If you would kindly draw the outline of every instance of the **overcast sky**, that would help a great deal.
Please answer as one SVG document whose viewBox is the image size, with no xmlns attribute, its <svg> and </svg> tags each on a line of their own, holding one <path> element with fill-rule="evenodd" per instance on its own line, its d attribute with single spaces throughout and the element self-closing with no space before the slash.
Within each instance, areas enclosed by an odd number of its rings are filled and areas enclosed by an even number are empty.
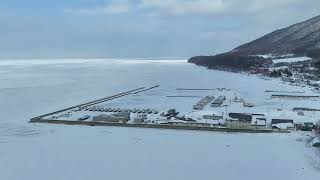
<svg viewBox="0 0 320 180">
<path fill-rule="evenodd" d="M 272 31 L 315 16 L 320 15 L 320 0 L 314 0 L 24 0 L 0 0 L 0 58 L 52 58 L 75 57 L 170 57 L 214 54 L 230 50 L 241 44 L 252 40 Z"/>
</svg>

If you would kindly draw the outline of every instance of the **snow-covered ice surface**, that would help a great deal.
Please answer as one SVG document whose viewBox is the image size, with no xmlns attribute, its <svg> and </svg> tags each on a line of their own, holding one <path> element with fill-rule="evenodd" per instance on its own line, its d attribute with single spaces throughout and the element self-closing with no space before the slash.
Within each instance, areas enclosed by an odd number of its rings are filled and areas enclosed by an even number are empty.
<svg viewBox="0 0 320 180">
<path fill-rule="evenodd" d="M 298 106 L 319 107 L 320 101 L 286 100 L 266 100 L 265 90 L 288 90 L 312 92 L 307 88 L 295 87 L 279 83 L 278 79 L 267 81 L 254 76 L 224 72 L 213 71 L 177 60 L 172 61 L 150 60 L 109 60 L 97 59 L 91 60 L 6 60 L 0 62 L 0 179 L 13 180 L 29 179 L 64 180 L 75 179 L 79 180 L 96 179 L 170 179 L 192 180 L 197 179 L 220 179 L 224 180 L 242 179 L 253 180 L 258 179 L 264 180 L 274 179 L 309 180 L 320 179 L 320 152 L 306 144 L 307 133 L 276 134 L 257 134 L 221 133 L 165 130 L 104 127 L 92 127 L 34 124 L 27 123 L 31 117 L 74 105 L 139 87 L 160 84 L 160 88 L 155 91 L 146 92 L 144 95 L 131 97 L 130 103 L 136 102 L 140 107 L 146 104 L 151 107 L 156 102 L 145 102 L 156 93 L 159 96 L 180 94 L 207 95 L 209 92 L 177 92 L 175 88 L 212 88 L 223 87 L 236 90 L 238 95 L 247 101 L 256 105 L 255 110 L 259 110 L 264 113 L 278 109 L 283 109 L 274 113 L 280 117 L 293 116 L 292 108 Z M 193 103 L 197 102 L 199 98 L 191 98 L 186 100 L 163 98 L 156 108 L 167 108 L 176 107 L 181 110 L 192 107 Z M 301 119 L 312 121 L 317 114 L 311 114 Z M 120 104 L 126 104 L 125 99 L 119 99 Z M 250 111 L 245 108 L 238 111 Z M 144 96 L 148 95 L 145 101 Z"/>
</svg>

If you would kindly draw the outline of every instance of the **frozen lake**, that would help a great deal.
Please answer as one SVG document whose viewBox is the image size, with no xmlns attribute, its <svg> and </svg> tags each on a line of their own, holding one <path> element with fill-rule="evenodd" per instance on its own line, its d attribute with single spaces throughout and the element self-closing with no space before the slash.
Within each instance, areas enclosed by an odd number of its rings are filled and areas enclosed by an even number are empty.
<svg viewBox="0 0 320 180">
<path fill-rule="evenodd" d="M 320 153 L 309 147 L 303 142 L 307 138 L 305 133 L 277 134 L 237 134 L 160 130 L 129 129 L 123 128 L 63 126 L 27 123 L 31 117 L 47 113 L 56 110 L 139 87 L 157 84 L 162 85 L 156 93 L 176 95 L 175 88 L 216 88 L 221 87 L 235 89 L 242 97 L 255 104 L 263 111 L 280 108 L 286 109 L 279 115 L 285 117 L 292 108 L 298 104 L 310 107 L 320 107 L 319 101 L 266 101 L 266 95 L 264 91 L 270 89 L 304 91 L 311 93 L 307 88 L 297 87 L 281 84 L 276 80 L 265 81 L 255 76 L 214 71 L 186 63 L 186 60 L 140 60 L 92 59 L 88 60 L 80 59 L 66 59 L 62 60 L 0 60 L 0 172 L 1 179 L 13 180 L 30 179 L 64 180 L 75 179 L 79 180 L 98 179 L 177 179 L 185 180 L 202 179 L 258 179 L 301 179 L 312 180 L 320 178 Z M 156 106 L 175 106 L 181 104 L 178 99 L 171 102 L 162 101 Z M 144 99 L 138 96 L 134 99 L 137 103 L 144 104 Z M 179 108 L 191 105 L 183 103 Z"/>
</svg>

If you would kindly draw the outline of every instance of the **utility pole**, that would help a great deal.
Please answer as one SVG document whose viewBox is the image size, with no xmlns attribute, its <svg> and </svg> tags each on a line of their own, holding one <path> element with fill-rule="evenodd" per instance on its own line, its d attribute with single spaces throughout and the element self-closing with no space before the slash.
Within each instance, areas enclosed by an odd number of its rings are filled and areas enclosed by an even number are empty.
<svg viewBox="0 0 320 180">
<path fill-rule="evenodd" d="M 228 105 L 225 105 L 226 111 L 225 109 L 226 115 L 226 120 L 228 117 Z"/>
<path fill-rule="evenodd" d="M 270 107 L 268 105 L 268 118 L 270 121 Z"/>
</svg>

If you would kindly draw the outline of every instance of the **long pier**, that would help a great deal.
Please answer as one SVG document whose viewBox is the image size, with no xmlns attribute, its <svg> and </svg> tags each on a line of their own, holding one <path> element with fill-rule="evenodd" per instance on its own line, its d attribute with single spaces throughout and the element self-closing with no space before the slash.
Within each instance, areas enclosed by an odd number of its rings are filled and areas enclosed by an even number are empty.
<svg viewBox="0 0 320 180">
<path fill-rule="evenodd" d="M 168 98 L 200 98 L 203 96 L 199 96 L 185 95 L 172 95 L 170 96 L 165 96 Z"/>
<path fill-rule="evenodd" d="M 294 93 L 298 94 L 302 94 L 306 92 L 304 91 L 291 91 L 277 90 L 265 90 L 266 93 L 291 93 L 296 94 Z"/>
<path fill-rule="evenodd" d="M 160 87 L 160 85 L 156 85 L 148 88 L 145 88 L 131 94 L 136 94 L 147 91 L 151 90 L 155 88 Z"/>
<path fill-rule="evenodd" d="M 182 91 L 208 91 L 217 90 L 217 88 L 211 89 L 213 88 L 178 88 L 175 90 Z"/>
<path fill-rule="evenodd" d="M 59 113 L 63 112 L 77 108 L 82 107 L 86 107 L 101 103 L 108 101 L 125 96 L 132 94 L 136 94 L 142 92 L 153 89 L 157 87 L 159 87 L 159 85 L 158 85 L 147 88 L 146 87 L 142 87 L 128 91 L 114 95 L 102 98 L 92 101 L 84 103 L 83 103 L 79 105 L 74 106 L 60 110 L 46 114 L 36 117 L 32 118 L 30 122 L 35 119 L 41 119 L 47 116 L 48 116 Z"/>
<path fill-rule="evenodd" d="M 312 111 L 310 112 L 320 111 L 320 109 L 306 108 L 297 107 L 293 108 L 293 111 Z"/>
<path fill-rule="evenodd" d="M 72 125 L 76 125 L 97 126 L 105 126 L 118 127 L 137 128 L 158 129 L 164 129 L 185 130 L 201 131 L 220 132 L 226 132 L 253 133 L 290 133 L 290 131 L 284 130 L 261 129 L 239 129 L 225 128 L 221 128 L 206 126 L 192 126 L 180 125 L 158 124 L 140 124 L 118 123 L 101 122 L 93 121 L 82 121 L 60 120 L 55 120 L 43 119 L 39 118 L 41 119 L 31 119 L 30 123 L 42 123 L 57 124 Z"/>
<path fill-rule="evenodd" d="M 287 95 L 277 94 L 273 94 L 272 93 L 271 98 L 293 98 L 291 99 L 298 98 L 319 98 L 320 96 L 314 95 Z"/>
</svg>

